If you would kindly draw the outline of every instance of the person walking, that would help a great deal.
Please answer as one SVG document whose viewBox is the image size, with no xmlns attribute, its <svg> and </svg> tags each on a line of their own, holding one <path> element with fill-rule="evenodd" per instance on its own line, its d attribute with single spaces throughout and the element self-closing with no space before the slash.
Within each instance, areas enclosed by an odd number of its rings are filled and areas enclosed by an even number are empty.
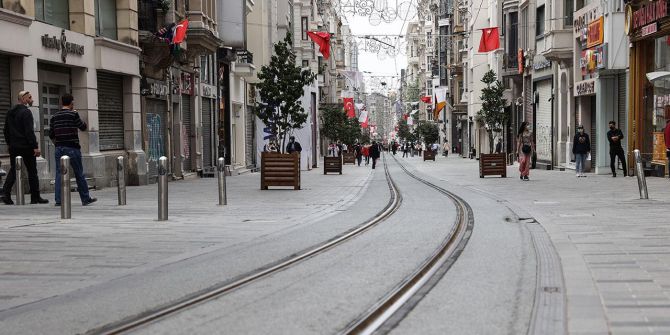
<svg viewBox="0 0 670 335">
<path fill-rule="evenodd" d="M 300 154 L 302 150 L 301 146 L 299 142 L 295 141 L 295 136 L 290 136 L 289 139 L 289 143 L 288 143 L 286 148 L 286 152 L 290 154 L 294 152 L 296 152 L 299 154 Z"/>
<path fill-rule="evenodd" d="M 584 173 L 584 167 L 586 159 L 591 149 L 589 135 L 585 133 L 582 125 L 579 125 L 573 141 L 573 146 L 572 151 L 575 156 L 576 166 L 576 177 L 587 177 Z"/>
<path fill-rule="evenodd" d="M 396 142 L 392 142 L 391 145 L 392 154 L 395 156 L 397 151 L 397 146 Z"/>
<path fill-rule="evenodd" d="M 518 132 L 517 143 L 517 152 L 519 159 L 520 166 L 519 164 L 520 179 L 524 181 L 528 181 L 532 154 L 535 150 L 535 146 L 532 140 L 532 133 L 529 131 L 527 122 L 522 122 Z"/>
<path fill-rule="evenodd" d="M 50 127 L 51 131 L 49 135 L 55 145 L 56 175 L 61 176 L 60 161 L 61 157 L 67 155 L 70 159 L 70 163 L 75 175 L 78 190 L 83 207 L 93 203 L 98 200 L 90 196 L 87 183 L 83 173 L 83 167 L 78 134 L 78 130 L 87 131 L 87 124 L 82 120 L 74 109 L 74 100 L 72 94 L 64 94 L 61 99 L 62 106 L 61 110 L 55 113 L 50 120 Z M 56 177 L 55 180 L 55 206 L 61 206 L 61 178 Z"/>
<path fill-rule="evenodd" d="M 410 147 L 409 143 L 406 142 L 403 146 L 402 149 L 403 147 L 403 156 L 402 156 L 403 158 L 408 157 L 408 153 L 410 149 Z"/>
<path fill-rule="evenodd" d="M 362 161 L 362 149 L 361 145 L 357 142 L 356 142 L 353 147 L 353 148 L 357 162 L 357 165 L 360 166 Z"/>
<path fill-rule="evenodd" d="M 495 153 L 501 153 L 502 151 L 502 138 L 499 138 L 495 148 Z"/>
<path fill-rule="evenodd" d="M 449 152 L 450 148 L 449 144 L 447 140 L 444 141 L 442 148 L 443 152 L 443 156 L 448 157 Z"/>
<path fill-rule="evenodd" d="M 362 154 L 365 158 L 365 165 L 366 167 L 369 163 L 370 157 L 370 145 L 364 145 L 362 148 Z"/>
<path fill-rule="evenodd" d="M 372 145 L 370 148 L 370 157 L 372 161 L 372 169 L 375 169 L 377 159 L 380 157 L 381 153 L 380 144 L 379 144 L 375 141 L 373 141 Z"/>
<path fill-rule="evenodd" d="M 609 142 L 610 148 L 610 165 L 612 173 L 612 177 L 616 177 L 616 168 L 615 161 L 616 157 L 618 157 L 622 165 L 624 177 L 627 177 L 627 173 L 628 173 L 625 156 L 621 142 L 624 137 L 623 133 L 620 129 L 616 128 L 616 121 L 609 121 L 609 127 L 610 129 L 607 133 L 607 137 Z"/>
<path fill-rule="evenodd" d="M 4 126 L 4 138 L 9 150 L 11 167 L 4 184 L 3 191 L 2 200 L 5 204 L 10 205 L 14 204 L 11 198 L 11 191 L 16 179 L 16 157 L 21 156 L 28 173 L 28 177 L 31 197 L 31 204 L 47 204 L 48 200 L 41 198 L 39 187 L 39 181 L 37 173 L 37 159 L 41 154 L 36 137 L 34 133 L 34 122 L 33 115 L 29 108 L 33 103 L 33 99 L 31 93 L 27 91 L 20 91 L 18 94 L 18 104 L 11 108 L 7 113 Z"/>
</svg>

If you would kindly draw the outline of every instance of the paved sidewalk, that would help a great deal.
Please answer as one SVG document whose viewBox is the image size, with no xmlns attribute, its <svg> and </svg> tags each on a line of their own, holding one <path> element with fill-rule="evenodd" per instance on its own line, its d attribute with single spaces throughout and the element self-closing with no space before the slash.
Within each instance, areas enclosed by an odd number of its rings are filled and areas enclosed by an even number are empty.
<svg viewBox="0 0 670 335">
<path fill-rule="evenodd" d="M 52 201 L 50 205 L 0 206 L 0 312 L 19 306 L 94 285 L 150 268 L 203 254 L 214 248 L 232 247 L 259 238 L 287 232 L 333 215 L 347 209 L 363 196 L 372 176 L 371 169 L 346 165 L 343 175 L 323 175 L 322 169 L 302 172 L 302 190 L 296 192 L 290 188 L 272 188 L 266 191 L 260 191 L 259 173 L 228 177 L 228 206 L 218 207 L 217 179 L 200 179 L 169 182 L 169 221 L 157 222 L 157 184 L 127 188 L 127 206 L 117 206 L 116 187 L 92 192 L 100 201 L 84 208 L 78 201 L 73 201 L 72 220 L 60 220 L 60 208 L 53 206 L 53 194 L 44 195 Z M 73 192 L 73 200 L 79 196 Z"/>
<path fill-rule="evenodd" d="M 531 170 L 529 182 L 519 181 L 518 166 L 509 166 L 507 179 L 489 176 L 479 179 L 478 161 L 451 156 L 447 158 L 439 156 L 436 162 L 421 160 L 417 157 L 404 160 L 419 170 L 453 185 L 456 192 L 459 187 L 485 194 L 506 204 L 519 215 L 520 219 L 535 218 L 548 233 L 561 259 L 566 289 L 569 334 L 670 334 L 670 219 L 670 183 L 667 179 L 652 177 L 647 179 L 650 200 L 640 200 L 637 179 L 588 174 L 588 178 L 576 178 L 573 171 L 553 171 Z"/>
</svg>

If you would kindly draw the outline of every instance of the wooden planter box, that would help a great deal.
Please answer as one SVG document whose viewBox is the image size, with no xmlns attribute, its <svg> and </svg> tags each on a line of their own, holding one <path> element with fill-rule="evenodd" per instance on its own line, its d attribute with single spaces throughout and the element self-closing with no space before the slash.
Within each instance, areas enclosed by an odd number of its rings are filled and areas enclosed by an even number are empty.
<svg viewBox="0 0 670 335">
<path fill-rule="evenodd" d="M 269 186 L 292 186 L 296 190 L 300 189 L 300 153 L 285 154 L 272 152 L 263 152 L 261 155 L 261 190 L 267 190 Z"/>
<path fill-rule="evenodd" d="M 342 174 L 342 157 L 324 157 L 324 175 L 330 172 Z"/>
<path fill-rule="evenodd" d="M 356 163 L 356 156 L 355 152 L 345 152 L 347 153 L 343 153 L 342 158 L 343 156 L 343 164 L 345 164 L 350 163 L 355 165 Z"/>
<path fill-rule="evenodd" d="M 506 178 L 506 153 L 496 153 L 492 154 L 480 154 L 480 179 L 487 175 L 499 175 L 504 178 Z"/>
<path fill-rule="evenodd" d="M 432 160 L 435 161 L 435 153 L 431 150 L 424 150 L 423 153 L 423 159 L 424 161 L 428 160 Z"/>
</svg>

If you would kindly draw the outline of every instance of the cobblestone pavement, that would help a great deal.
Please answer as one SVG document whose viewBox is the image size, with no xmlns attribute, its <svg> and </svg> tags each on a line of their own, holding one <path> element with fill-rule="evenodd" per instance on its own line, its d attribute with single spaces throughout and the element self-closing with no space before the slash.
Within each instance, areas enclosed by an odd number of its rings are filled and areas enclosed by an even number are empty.
<svg viewBox="0 0 670 335">
<path fill-rule="evenodd" d="M 219 207 L 216 179 L 196 179 L 169 183 L 169 221 L 157 222 L 157 185 L 127 187 L 127 206 L 117 206 L 116 187 L 92 192 L 100 201 L 84 208 L 77 201 L 73 201 L 71 220 L 60 220 L 60 209 L 53 206 L 53 194 L 44 195 L 52 201 L 49 205 L 0 206 L 0 312 L 141 271 L 205 253 L 215 248 L 229 248 L 265 236 L 286 232 L 346 210 L 362 196 L 372 175 L 370 169 L 347 165 L 343 176 L 324 176 L 321 169 L 302 172 L 302 191 L 294 191 L 289 188 L 272 188 L 267 191 L 260 191 L 259 174 L 248 174 L 228 178 L 228 205 Z M 75 192 L 72 199 L 78 199 Z"/>
<path fill-rule="evenodd" d="M 479 192 L 506 204 L 524 219 L 537 220 L 548 233 L 560 257 L 566 288 L 568 330 L 570 334 L 670 334 L 670 222 L 667 218 L 670 208 L 670 182 L 666 179 L 651 177 L 647 179 L 650 200 L 640 200 L 637 179 L 588 174 L 587 178 L 576 178 L 574 171 L 551 171 L 531 170 L 529 182 L 518 180 L 518 166 L 508 166 L 508 179 L 491 176 L 479 178 L 478 161 L 451 156 L 447 158 L 438 157 L 437 161 L 423 161 L 417 157 L 404 159 L 418 170 L 451 185 L 453 191 L 464 189 Z"/>
</svg>

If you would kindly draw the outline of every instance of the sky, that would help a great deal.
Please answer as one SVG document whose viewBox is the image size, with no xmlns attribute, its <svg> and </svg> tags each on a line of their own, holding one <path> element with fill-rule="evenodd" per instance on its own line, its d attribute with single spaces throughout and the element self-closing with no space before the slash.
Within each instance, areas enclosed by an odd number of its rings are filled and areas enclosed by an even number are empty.
<svg viewBox="0 0 670 335">
<path fill-rule="evenodd" d="M 378 53 L 364 52 L 362 46 L 359 50 L 359 71 L 363 72 L 367 71 L 372 73 L 364 73 L 366 80 L 372 76 L 398 76 L 394 78 L 379 78 L 388 82 L 388 87 L 392 89 L 397 89 L 399 82 L 401 69 L 407 68 L 407 60 L 405 54 L 399 54 L 395 56 L 390 56 L 384 53 L 381 57 Z M 398 19 L 390 23 L 383 22 L 376 26 L 371 24 L 367 16 L 361 16 L 349 14 L 345 16 L 345 21 L 350 27 L 352 34 L 357 35 L 375 34 L 392 35 L 399 35 L 404 36 L 407 25 L 403 20 Z M 363 44 L 366 41 L 360 37 L 359 43 Z"/>
</svg>

